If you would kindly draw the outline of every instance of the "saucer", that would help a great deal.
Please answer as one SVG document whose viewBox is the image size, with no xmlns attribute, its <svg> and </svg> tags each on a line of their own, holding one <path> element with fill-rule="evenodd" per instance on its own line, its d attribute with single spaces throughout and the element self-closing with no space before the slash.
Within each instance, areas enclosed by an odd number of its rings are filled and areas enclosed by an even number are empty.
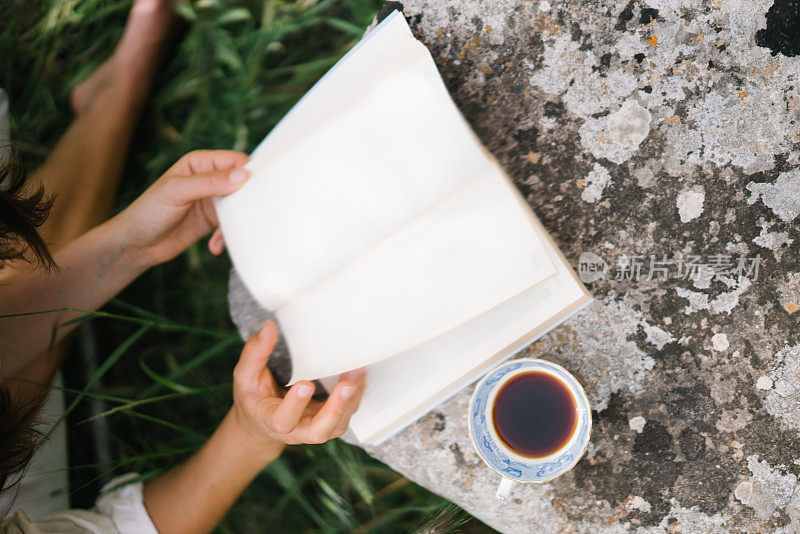
<svg viewBox="0 0 800 534">
<path fill-rule="evenodd" d="M 565 370 L 560 366 L 543 360 L 520 359 L 505 363 L 492 370 L 477 384 L 471 400 L 468 417 L 470 437 L 478 454 L 490 468 L 505 477 L 520 483 L 544 483 L 568 471 L 579 461 L 588 446 L 591 427 L 591 415 L 588 400 L 579 383 Z M 582 394 L 578 400 L 578 408 L 585 411 L 585 415 L 579 418 L 579 426 L 576 430 L 577 438 L 556 457 L 545 463 L 526 463 L 510 456 L 493 438 L 488 426 L 490 423 L 486 416 L 488 400 L 495 384 L 511 372 L 528 367 L 531 371 L 540 370 L 550 370 L 572 385 Z"/>
</svg>

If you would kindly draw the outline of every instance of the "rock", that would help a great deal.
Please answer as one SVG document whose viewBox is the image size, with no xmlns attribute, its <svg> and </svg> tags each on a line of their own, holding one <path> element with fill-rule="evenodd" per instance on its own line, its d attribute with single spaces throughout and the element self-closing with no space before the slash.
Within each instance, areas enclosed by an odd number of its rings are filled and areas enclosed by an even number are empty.
<svg viewBox="0 0 800 534">
<path fill-rule="evenodd" d="M 760 390 L 768 390 L 772 388 L 774 383 L 772 379 L 769 376 L 763 375 L 758 378 L 756 384 L 756 388 Z"/>
<path fill-rule="evenodd" d="M 647 325 L 644 330 L 646 335 L 646 340 L 660 350 L 667 344 L 676 341 L 676 338 L 666 331 L 656 326 Z"/>
<path fill-rule="evenodd" d="M 777 261 L 780 261 L 782 257 L 784 247 L 787 247 L 795 241 L 790 238 L 788 232 L 768 232 L 766 227 L 762 227 L 759 235 L 753 239 L 753 242 L 761 247 L 766 248 L 772 251 Z"/>
<path fill-rule="evenodd" d="M 702 187 L 694 190 L 685 190 L 680 193 L 677 198 L 677 205 L 681 222 L 685 223 L 700 216 L 703 210 L 703 204 L 705 197 Z"/>
<path fill-rule="evenodd" d="M 761 376 L 756 385 L 758 389 L 768 390 L 763 404 L 765 410 L 778 420 L 784 427 L 794 430 L 800 437 L 800 344 L 786 347 L 775 354 L 769 375 Z"/>
<path fill-rule="evenodd" d="M 637 416 L 629 419 L 629 427 L 633 430 L 640 434 L 641 434 L 646 423 L 645 418 L 641 416 Z"/>
<path fill-rule="evenodd" d="M 760 461 L 757 456 L 748 456 L 747 465 L 752 474 L 750 479 L 742 482 L 737 486 L 734 492 L 735 497 L 743 503 L 753 509 L 757 517 L 770 521 L 777 509 L 783 509 L 791 502 L 797 486 L 797 478 L 794 474 L 781 472 L 781 470 L 772 468 L 766 461 Z"/>
<path fill-rule="evenodd" d="M 456 103 L 488 149 L 494 153 L 573 266 L 587 252 L 610 267 L 586 284 L 597 301 L 518 355 L 552 360 L 568 368 L 584 385 L 593 410 L 593 436 L 585 458 L 569 473 L 546 484 L 517 486 L 503 504 L 493 496 L 500 477 L 483 464 L 468 439 L 465 417 L 471 386 L 378 447 L 365 450 L 414 481 L 450 499 L 493 528 L 507 533 L 610 532 L 800 532 L 800 463 L 800 334 L 796 318 L 800 299 L 799 238 L 795 223 L 800 212 L 800 153 L 796 139 L 800 117 L 800 56 L 792 56 L 798 41 L 787 34 L 795 25 L 767 21 L 766 12 L 785 13 L 789 0 L 644 0 L 576 0 L 569 2 L 506 0 L 406 0 L 402 6 L 415 34 L 428 46 Z M 254 332 L 267 316 L 232 282 L 231 313 L 244 335 Z M 688 277 L 675 262 L 667 264 L 668 277 L 647 277 L 652 264 L 684 254 L 718 266 L 715 270 Z M 753 258 L 761 253 L 761 271 L 725 274 L 721 259 Z M 622 276 L 621 257 L 639 256 L 641 277 Z M 285 354 L 270 362 L 278 373 L 289 371 Z"/>
<path fill-rule="evenodd" d="M 627 100 L 622 105 L 619 110 L 599 119 L 588 119 L 580 129 L 581 142 L 585 149 L 592 153 L 597 159 L 604 158 L 614 163 L 621 164 L 630 158 L 636 151 L 649 133 L 651 121 L 651 113 L 634 100 Z"/>
<path fill-rule="evenodd" d="M 777 284 L 777 291 L 780 301 L 787 312 L 794 313 L 798 308 L 798 302 L 800 302 L 800 273 L 792 272 L 788 272 L 783 279 L 779 280 Z"/>
<path fill-rule="evenodd" d="M 638 510 L 645 513 L 649 513 L 652 508 L 649 502 L 648 502 L 639 496 L 634 496 L 628 501 L 627 506 L 628 510 Z"/>
<path fill-rule="evenodd" d="M 722 333 L 714 334 L 711 339 L 713 350 L 722 352 L 729 348 L 729 342 L 726 334 Z"/>
<path fill-rule="evenodd" d="M 795 170 L 788 172 L 782 173 L 773 184 L 749 182 L 746 189 L 752 193 L 747 202 L 751 204 L 760 199 L 764 205 L 771 209 L 780 219 L 786 222 L 792 222 L 800 213 L 800 171 Z"/>
<path fill-rule="evenodd" d="M 582 200 L 592 203 L 597 202 L 601 198 L 604 188 L 607 186 L 611 179 L 610 175 L 604 167 L 598 163 L 595 163 L 593 169 L 590 171 L 585 179 L 585 186 L 581 196 Z"/>
</svg>

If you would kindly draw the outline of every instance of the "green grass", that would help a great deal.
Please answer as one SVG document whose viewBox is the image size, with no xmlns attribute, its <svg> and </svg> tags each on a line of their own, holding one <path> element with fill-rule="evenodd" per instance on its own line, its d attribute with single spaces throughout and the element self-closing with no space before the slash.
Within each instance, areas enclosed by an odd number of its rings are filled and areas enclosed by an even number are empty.
<svg viewBox="0 0 800 534">
<path fill-rule="evenodd" d="M 71 498 L 75 506 L 90 506 L 103 479 L 134 470 L 147 479 L 187 457 L 202 444 L 230 405 L 231 371 L 242 345 L 228 317 L 226 295 L 229 261 L 211 256 L 201 242 L 173 261 L 146 273 L 90 321 L 100 356 L 97 372 L 87 381 L 77 356 L 70 355 L 64 365 L 70 426 Z M 307 89 L 358 40 L 380 6 L 378 0 L 221 1 L 196 0 L 181 7 L 185 25 L 164 65 L 135 136 L 117 205 L 120 210 L 184 153 L 197 148 L 252 150 Z M 488 529 L 439 497 L 414 484 L 356 448 L 337 440 L 324 445 L 291 448 L 254 481 L 220 526 L 218 532 L 444 532 L 458 529 L 480 533 Z M 6 0 L 0 3 L 0 85 L 11 95 L 12 134 L 24 162 L 38 166 L 69 123 L 68 91 L 106 58 L 121 35 L 131 2 L 120 0 Z M 112 457 L 101 461 L 93 449 L 89 417 L 105 422 L 104 435 L 111 445 Z M 88 402 L 100 403 L 101 415 L 93 415 Z"/>
</svg>

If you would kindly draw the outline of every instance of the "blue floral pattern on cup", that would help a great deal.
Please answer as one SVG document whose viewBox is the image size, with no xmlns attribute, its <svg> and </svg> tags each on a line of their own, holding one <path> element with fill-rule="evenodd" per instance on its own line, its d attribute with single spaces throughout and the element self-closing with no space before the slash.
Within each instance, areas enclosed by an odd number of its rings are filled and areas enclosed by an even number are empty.
<svg viewBox="0 0 800 534">
<path fill-rule="evenodd" d="M 584 394 L 578 396 L 578 410 L 583 412 L 583 417 L 579 416 L 577 435 L 568 448 L 552 460 L 542 464 L 532 464 L 524 463 L 509 456 L 505 450 L 497 444 L 489 429 L 491 422 L 487 420 L 487 404 L 495 384 L 506 377 L 512 372 L 522 368 L 529 368 L 533 370 L 550 370 L 567 382 L 577 391 L 583 391 L 579 383 L 559 366 L 543 360 L 520 359 L 498 366 L 487 374 L 477 385 L 470 404 L 469 423 L 470 435 L 478 453 L 482 457 L 489 467 L 506 477 L 521 483 L 538 482 L 545 482 L 558 476 L 571 469 L 584 453 L 589 440 L 591 425 L 590 408 Z"/>
</svg>

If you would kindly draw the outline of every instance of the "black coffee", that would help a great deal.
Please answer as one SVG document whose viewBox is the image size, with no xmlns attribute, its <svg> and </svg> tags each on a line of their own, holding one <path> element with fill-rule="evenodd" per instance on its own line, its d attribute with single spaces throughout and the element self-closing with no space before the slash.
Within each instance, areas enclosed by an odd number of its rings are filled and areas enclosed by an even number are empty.
<svg viewBox="0 0 800 534">
<path fill-rule="evenodd" d="M 547 456 L 557 451 L 567 444 L 575 431 L 578 419 L 576 402 L 567 385 L 549 373 L 534 371 L 519 374 L 512 378 L 501 387 L 495 399 L 492 411 L 495 430 L 506 446 L 519 455 L 531 458 L 539 458 Z"/>
</svg>

